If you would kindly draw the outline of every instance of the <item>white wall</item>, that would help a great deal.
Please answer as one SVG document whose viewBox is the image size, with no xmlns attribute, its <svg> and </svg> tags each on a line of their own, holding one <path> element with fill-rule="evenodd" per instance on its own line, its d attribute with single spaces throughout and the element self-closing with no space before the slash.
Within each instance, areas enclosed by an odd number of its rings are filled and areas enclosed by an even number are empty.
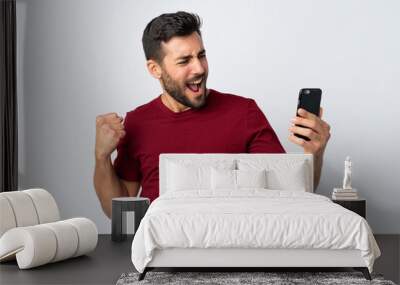
<svg viewBox="0 0 400 285">
<path fill-rule="evenodd" d="M 147 74 L 141 43 L 142 30 L 152 18 L 162 13 L 183 10 L 199 13 L 204 22 L 202 31 L 210 65 L 209 87 L 255 99 L 269 119 L 287 151 L 297 152 L 302 150 L 287 140 L 289 121 L 295 112 L 298 90 L 303 87 L 318 87 L 323 89 L 324 117 L 332 127 L 332 137 L 326 150 L 325 163 L 318 193 L 329 195 L 333 187 L 341 186 L 344 158 L 349 154 L 353 160 L 353 184 L 367 200 L 368 220 L 375 233 L 400 233 L 400 195 L 398 177 L 400 173 L 400 139 L 398 123 L 400 63 L 399 16 L 400 2 L 396 1 L 242 1 L 123 1 L 90 0 L 74 1 L 52 0 L 17 1 L 18 35 L 18 83 L 20 154 L 20 188 L 41 187 L 48 189 L 56 198 L 63 217 L 84 216 L 94 220 L 102 233 L 110 233 L 110 223 L 102 212 L 92 184 L 94 157 L 95 116 L 112 110 L 124 115 L 128 111 L 151 100 L 161 92 L 158 83 Z"/>
</svg>

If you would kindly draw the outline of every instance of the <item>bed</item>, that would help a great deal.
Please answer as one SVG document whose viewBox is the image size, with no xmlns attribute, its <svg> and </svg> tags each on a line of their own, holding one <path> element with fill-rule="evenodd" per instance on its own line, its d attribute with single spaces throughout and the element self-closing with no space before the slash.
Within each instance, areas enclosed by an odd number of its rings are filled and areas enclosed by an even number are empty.
<svg viewBox="0 0 400 285">
<path fill-rule="evenodd" d="M 131 255 L 133 264 L 140 274 L 139 280 L 143 279 L 148 271 L 155 268 L 212 267 L 236 268 L 242 271 L 246 268 L 295 267 L 350 267 L 362 271 L 366 279 L 371 279 L 370 275 L 375 260 L 381 253 L 368 224 L 364 218 L 334 203 L 327 197 L 313 193 L 313 156 L 308 154 L 170 154 L 160 154 L 159 167 L 160 195 L 150 206 L 134 236 Z"/>
</svg>

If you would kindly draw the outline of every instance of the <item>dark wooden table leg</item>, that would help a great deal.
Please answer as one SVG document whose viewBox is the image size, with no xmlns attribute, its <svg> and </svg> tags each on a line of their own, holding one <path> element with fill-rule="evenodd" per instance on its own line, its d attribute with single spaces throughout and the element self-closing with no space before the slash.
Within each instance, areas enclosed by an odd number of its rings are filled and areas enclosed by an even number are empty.
<svg viewBox="0 0 400 285">
<path fill-rule="evenodd" d="M 112 241 L 122 241 L 126 239 L 126 235 L 123 230 L 126 230 L 126 220 L 123 213 L 122 208 L 123 205 L 118 201 L 112 201 Z"/>
</svg>

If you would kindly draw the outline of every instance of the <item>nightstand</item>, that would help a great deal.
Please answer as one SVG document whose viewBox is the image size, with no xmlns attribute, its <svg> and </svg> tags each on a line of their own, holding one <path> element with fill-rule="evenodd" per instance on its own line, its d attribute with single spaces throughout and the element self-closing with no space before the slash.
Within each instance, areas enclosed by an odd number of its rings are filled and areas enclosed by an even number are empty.
<svg viewBox="0 0 400 285">
<path fill-rule="evenodd" d="M 332 199 L 333 202 L 338 204 L 345 208 L 350 210 L 356 213 L 364 218 L 366 218 L 366 199 L 345 200 L 338 200 Z"/>
<path fill-rule="evenodd" d="M 149 198 L 141 197 L 119 197 L 112 199 L 112 241 L 123 241 L 127 239 L 127 233 L 126 235 L 127 227 L 127 223 L 126 212 L 134 212 L 134 230 L 136 231 L 150 204 Z"/>
</svg>

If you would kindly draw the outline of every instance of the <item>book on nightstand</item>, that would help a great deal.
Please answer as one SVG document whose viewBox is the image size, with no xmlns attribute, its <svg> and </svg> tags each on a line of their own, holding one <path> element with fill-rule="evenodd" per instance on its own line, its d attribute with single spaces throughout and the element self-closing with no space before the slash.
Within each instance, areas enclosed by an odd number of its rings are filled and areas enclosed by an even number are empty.
<svg viewBox="0 0 400 285">
<path fill-rule="evenodd" d="M 335 200 L 355 200 L 359 199 L 358 193 L 357 189 L 353 188 L 352 189 L 334 188 L 332 195 L 332 199 Z"/>
</svg>

